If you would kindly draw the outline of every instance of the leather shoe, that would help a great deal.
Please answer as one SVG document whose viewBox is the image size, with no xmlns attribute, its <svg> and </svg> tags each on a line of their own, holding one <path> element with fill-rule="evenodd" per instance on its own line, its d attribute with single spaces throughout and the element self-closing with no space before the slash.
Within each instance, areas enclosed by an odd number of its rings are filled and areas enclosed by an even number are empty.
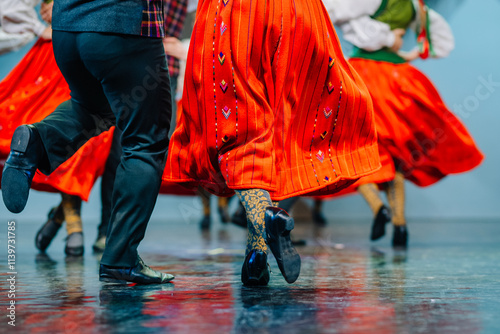
<svg viewBox="0 0 500 334">
<path fill-rule="evenodd" d="M 106 243 L 106 236 L 104 235 L 98 235 L 98 236 L 94 244 L 93 245 L 93 251 L 97 253 L 101 253 L 104 252 Z"/>
<path fill-rule="evenodd" d="M 48 216 L 48 220 L 40 229 L 37 233 L 35 239 L 35 244 L 36 248 L 42 252 L 46 250 L 58 232 L 62 225 L 55 222 L 55 217 L 61 214 L 59 207 L 55 207 L 50 210 Z M 63 218 L 59 220 L 63 222 Z"/>
<path fill-rule="evenodd" d="M 373 222 L 371 232 L 370 240 L 374 241 L 379 239 L 384 236 L 386 232 L 385 229 L 387 223 L 391 221 L 391 217 L 389 208 L 387 206 L 383 205 L 379 210 Z"/>
<path fill-rule="evenodd" d="M 167 283 L 176 278 L 172 275 L 160 272 L 152 269 L 144 263 L 140 257 L 137 259 L 139 260 L 138 264 L 134 267 L 123 268 L 119 267 L 112 267 L 101 264 L 99 274 L 99 280 L 103 282 L 116 283 L 158 284 L 162 284 Z"/>
<path fill-rule="evenodd" d="M 397 247 L 406 248 L 408 243 L 408 231 L 406 226 L 394 226 L 393 238 L 392 243 L 393 247 Z"/>
<path fill-rule="evenodd" d="M 265 252 L 258 250 L 253 250 L 247 254 L 247 255 L 242 268 L 241 279 L 242 283 L 247 286 L 265 286 L 268 284 L 270 277 L 267 261 L 267 255 Z"/>
<path fill-rule="evenodd" d="M 1 184 L 4 203 L 9 211 L 13 213 L 20 213 L 25 208 L 28 198 L 32 180 L 44 153 L 43 145 L 37 130 L 33 125 L 22 125 L 17 128 L 13 135 L 11 145 L 11 151 L 5 163 L 3 171 Z"/>
<path fill-rule="evenodd" d="M 265 213 L 266 235 L 266 242 L 276 259 L 279 269 L 287 282 L 292 283 L 296 281 L 300 273 L 301 264 L 301 260 L 299 255 L 295 249 L 290 238 L 290 232 L 294 227 L 294 220 L 290 217 L 286 211 L 276 207 L 267 207 Z"/>
<path fill-rule="evenodd" d="M 75 232 L 68 235 L 68 236 L 66 240 L 65 253 L 67 256 L 71 256 L 78 257 L 83 255 L 84 251 L 83 233 L 81 232 Z"/>
</svg>

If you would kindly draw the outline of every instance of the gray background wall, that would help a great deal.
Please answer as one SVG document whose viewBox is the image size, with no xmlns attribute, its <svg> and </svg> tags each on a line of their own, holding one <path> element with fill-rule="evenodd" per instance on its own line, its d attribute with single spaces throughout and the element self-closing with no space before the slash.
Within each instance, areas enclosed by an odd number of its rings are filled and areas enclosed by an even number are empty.
<svg viewBox="0 0 500 334">
<path fill-rule="evenodd" d="M 470 173 L 448 177 L 438 184 L 428 188 L 418 188 L 408 183 L 407 194 L 407 215 L 409 219 L 480 218 L 500 220 L 500 137 L 499 133 L 500 121 L 500 21 L 500 0 L 435 0 L 428 2 L 447 18 L 455 34 L 457 47 L 449 58 L 440 60 L 418 61 L 414 64 L 430 77 L 451 109 L 462 119 L 487 157 L 483 165 Z M 193 222 L 200 216 L 198 199 L 187 197 L 160 196 L 153 216 L 158 219 L 185 219 Z M 367 206 L 359 196 L 351 196 L 328 202 L 325 206 L 325 214 L 331 219 L 348 219 L 369 218 L 371 214 Z M 56 204 L 60 197 L 54 194 L 32 192 L 27 209 L 20 215 L 15 216 L 19 220 L 43 219 L 50 206 Z M 0 78 L 4 77 L 30 48 L 28 46 L 17 52 L 0 57 Z M 83 219 L 98 219 L 100 207 L 99 200 L 99 184 L 96 184 L 89 203 L 83 206 Z M 0 214 L 1 220 L 14 217 L 0 204 Z M 479 88 L 481 93 L 490 92 L 489 96 L 485 98 L 477 94 Z M 497 84 L 486 87 L 483 82 L 490 80 Z"/>
</svg>

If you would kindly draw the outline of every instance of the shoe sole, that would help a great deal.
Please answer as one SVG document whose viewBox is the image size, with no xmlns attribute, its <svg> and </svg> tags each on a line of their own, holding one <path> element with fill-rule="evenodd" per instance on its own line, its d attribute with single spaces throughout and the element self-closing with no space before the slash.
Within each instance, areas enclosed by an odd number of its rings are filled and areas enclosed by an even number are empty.
<svg viewBox="0 0 500 334">
<path fill-rule="evenodd" d="M 10 212 L 15 213 L 19 213 L 23 211 L 26 205 L 29 195 L 30 183 L 26 177 L 25 172 L 14 168 L 6 168 L 3 173 L 1 183 L 3 199 L 5 205 Z M 14 151 L 22 153 L 26 152 L 30 139 L 31 133 L 28 127 L 23 126 L 16 129 L 13 135 L 11 143 L 11 151 Z"/>
<path fill-rule="evenodd" d="M 175 277 L 172 278 L 160 283 L 143 283 L 135 282 L 119 279 L 114 278 L 110 277 L 101 277 L 100 275 L 99 280 L 100 281 L 105 283 L 118 284 L 133 284 L 142 285 L 161 284 L 165 284 L 171 282 Z"/>
<path fill-rule="evenodd" d="M 93 246 L 93 251 L 96 253 L 102 253 L 104 252 L 104 248 L 96 247 L 98 246 Z"/>
<path fill-rule="evenodd" d="M 300 274 L 301 264 L 301 258 L 294 247 L 290 237 L 290 233 L 294 227 L 294 219 L 288 219 L 285 221 L 281 221 L 277 222 L 278 240 L 273 242 L 270 237 L 270 233 L 267 233 L 267 243 L 277 261 L 280 270 L 283 276 L 288 283 L 294 283 L 298 278 Z M 266 223 L 266 229 L 269 227 Z"/>
<path fill-rule="evenodd" d="M 82 246 L 78 247 L 66 247 L 65 250 L 65 254 L 68 256 L 78 257 L 83 256 L 84 252 L 84 247 Z"/>
</svg>

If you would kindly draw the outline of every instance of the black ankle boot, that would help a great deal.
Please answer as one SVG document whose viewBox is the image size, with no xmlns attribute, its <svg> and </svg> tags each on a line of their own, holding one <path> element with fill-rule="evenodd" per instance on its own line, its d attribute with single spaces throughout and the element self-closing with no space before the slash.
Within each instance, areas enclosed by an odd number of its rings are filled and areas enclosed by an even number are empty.
<svg viewBox="0 0 500 334">
<path fill-rule="evenodd" d="M 276 207 L 267 207 L 265 213 L 266 235 L 266 242 L 276 259 L 279 268 L 285 279 L 288 283 L 292 283 L 296 281 L 300 273 L 301 264 L 301 260 L 299 255 L 295 249 L 290 238 L 290 232 L 294 227 L 294 220 L 290 217 L 286 211 Z"/>
<path fill-rule="evenodd" d="M 258 250 L 251 250 L 246 257 L 242 268 L 241 279 L 242 283 L 247 286 L 264 286 L 268 284 L 270 278 L 268 266 L 267 261 L 267 255 L 265 252 Z"/>
<path fill-rule="evenodd" d="M 393 238 L 392 243 L 393 247 L 399 247 L 406 248 L 408 243 L 408 231 L 406 226 L 394 226 Z"/>
<path fill-rule="evenodd" d="M 386 224 L 391 221 L 391 217 L 389 208 L 387 208 L 384 204 L 379 210 L 373 222 L 372 226 L 370 239 L 373 241 L 377 240 L 384 236 L 386 231 L 385 230 Z"/>
<path fill-rule="evenodd" d="M 8 210 L 14 213 L 20 213 L 24 209 L 27 202 L 32 181 L 39 164 L 43 156 L 44 152 L 43 146 L 38 132 L 34 126 L 30 125 L 22 125 L 17 128 L 13 135 L 11 145 L 11 151 L 5 163 L 1 180 L 3 200 Z"/>
<path fill-rule="evenodd" d="M 48 220 L 41 228 L 37 233 L 35 239 L 35 244 L 36 248 L 43 252 L 46 250 L 61 227 L 61 224 L 56 223 L 55 219 L 61 217 L 61 211 L 60 207 L 55 207 L 50 210 L 48 216 Z M 64 219 L 60 219 L 61 222 Z"/>
</svg>

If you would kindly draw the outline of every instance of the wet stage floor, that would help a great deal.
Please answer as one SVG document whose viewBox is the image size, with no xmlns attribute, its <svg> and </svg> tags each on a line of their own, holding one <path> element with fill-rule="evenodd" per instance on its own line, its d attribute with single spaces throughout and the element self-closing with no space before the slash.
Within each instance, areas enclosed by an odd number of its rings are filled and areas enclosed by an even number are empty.
<svg viewBox="0 0 500 334">
<path fill-rule="evenodd" d="M 210 232 L 201 233 L 197 225 L 156 220 L 151 222 L 139 252 L 147 264 L 176 276 L 173 284 L 146 286 L 119 286 L 100 283 L 98 279 L 98 258 L 91 250 L 96 224 L 86 224 L 86 252 L 83 258 L 64 257 L 64 233 L 62 229 L 45 255 L 38 254 L 32 244 L 39 222 L 18 222 L 16 232 L 16 330 L 20 332 L 49 333 L 231 333 L 500 333 L 500 224 L 494 221 L 426 221 L 410 222 L 410 246 L 407 251 L 393 250 L 390 246 L 391 227 L 385 238 L 375 243 L 368 242 L 369 221 L 335 222 L 323 229 L 306 222 L 297 222 L 294 238 L 306 240 L 306 245 L 298 248 L 302 258 L 302 274 L 296 284 L 288 285 L 281 276 L 272 256 L 270 260 L 272 270 L 270 286 L 263 288 L 244 288 L 239 281 L 246 232 L 235 226 L 214 222 Z M 0 332 L 12 332 L 7 315 L 9 285 L 7 281 L 6 227 L 0 233 L 2 247 L 0 251 L 1 295 Z"/>
</svg>

